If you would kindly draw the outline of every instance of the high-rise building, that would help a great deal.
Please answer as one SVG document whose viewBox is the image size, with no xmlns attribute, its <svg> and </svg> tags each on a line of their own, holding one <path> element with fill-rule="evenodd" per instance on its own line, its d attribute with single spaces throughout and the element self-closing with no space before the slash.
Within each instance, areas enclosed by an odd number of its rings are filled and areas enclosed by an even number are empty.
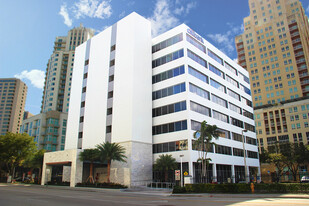
<svg viewBox="0 0 309 206">
<path fill-rule="evenodd" d="M 0 95 L 1 99 L 0 108 L 0 135 L 4 135 L 8 132 L 19 133 L 23 118 L 26 99 L 27 93 L 27 87 L 25 83 L 18 79 L 14 78 L 0 78 Z"/>
<path fill-rule="evenodd" d="M 20 128 L 21 133 L 26 133 L 33 137 L 35 142 L 38 149 L 44 149 L 47 151 L 53 151 L 64 150 L 67 119 L 67 113 L 60 112 L 56 111 L 49 111 L 47 112 L 38 114 L 38 115 L 31 116 L 24 120 L 21 129 Z"/>
<path fill-rule="evenodd" d="M 87 41 L 76 49 L 65 147 L 64 151 L 45 153 L 43 173 L 48 169 L 52 169 L 52 165 L 64 165 L 63 179 L 71 182 L 71 186 L 86 179 L 83 170 L 83 163 L 79 160 L 78 155 L 81 150 L 91 148 L 106 141 L 115 142 L 126 148 L 127 163 L 112 162 L 111 171 L 111 181 L 129 185 L 152 180 L 152 166 L 155 160 L 162 154 L 170 154 L 179 162 L 183 161 L 183 169 L 198 180 L 201 173 L 198 161 L 200 152 L 194 147 L 193 133 L 200 128 L 201 122 L 205 120 L 211 125 L 217 125 L 220 138 L 214 141 L 217 146 L 209 148 L 208 155 L 212 160 L 208 169 L 208 181 L 228 182 L 229 177 L 232 182 L 245 181 L 245 174 L 255 175 L 259 173 L 258 150 L 256 144 L 256 137 L 253 116 L 253 112 L 248 72 L 233 61 L 187 26 L 183 24 L 153 39 L 151 37 L 151 25 L 149 21 L 134 12 Z M 107 172 L 98 166 L 94 170 L 100 177 Z M 71 165 L 71 170 L 67 169 L 67 165 Z M 42 178 L 45 182 L 45 172 Z"/>
<path fill-rule="evenodd" d="M 94 35 L 94 30 L 86 28 L 80 25 L 80 27 L 74 28 L 69 31 L 67 36 L 62 36 L 56 37 L 54 44 L 54 50 L 49 60 L 47 65 L 43 95 L 41 109 L 41 113 L 24 120 L 22 125 L 21 132 L 25 132 L 34 137 L 34 139 L 39 149 L 44 149 L 48 151 L 64 150 L 66 128 L 66 124 L 69 106 L 70 94 L 74 60 L 75 50 L 76 47 L 89 39 Z"/>
<path fill-rule="evenodd" d="M 273 145 L 277 142 L 287 141 L 308 143 L 308 138 L 295 138 L 295 135 L 305 137 L 309 130 L 307 121 L 306 106 L 309 102 L 308 98 L 309 94 L 309 76 L 308 72 L 309 60 L 309 29 L 308 18 L 299 0 L 249 0 L 250 15 L 244 18 L 244 33 L 235 38 L 239 64 L 249 72 L 252 91 L 253 103 L 257 130 L 257 134 L 261 151 Z"/>
<path fill-rule="evenodd" d="M 92 29 L 86 28 L 80 25 L 80 27 L 74 28 L 69 31 L 67 36 L 62 36 L 56 37 L 54 44 L 54 50 L 48 62 L 46 71 L 45 82 L 42 100 L 41 112 L 53 111 L 51 110 L 68 113 L 70 95 L 72 75 L 73 71 L 74 58 L 75 48 L 79 45 L 91 38 L 94 34 L 94 31 Z"/>
</svg>

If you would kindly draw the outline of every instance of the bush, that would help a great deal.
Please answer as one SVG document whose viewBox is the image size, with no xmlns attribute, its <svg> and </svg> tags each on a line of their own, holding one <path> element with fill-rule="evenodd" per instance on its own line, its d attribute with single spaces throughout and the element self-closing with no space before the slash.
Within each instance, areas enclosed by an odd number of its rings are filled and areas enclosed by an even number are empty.
<svg viewBox="0 0 309 206">
<path fill-rule="evenodd" d="M 102 188 L 120 189 L 123 189 L 128 187 L 117 183 L 77 183 L 76 186 L 79 187 L 87 187 Z"/>
<path fill-rule="evenodd" d="M 251 193 L 251 191 L 250 184 L 243 184 L 237 183 L 239 184 L 188 184 L 184 187 L 183 188 L 179 187 L 174 187 L 173 193 Z M 256 193 L 309 193 L 309 184 L 291 183 L 277 183 L 275 184 L 254 184 L 254 188 Z"/>
</svg>

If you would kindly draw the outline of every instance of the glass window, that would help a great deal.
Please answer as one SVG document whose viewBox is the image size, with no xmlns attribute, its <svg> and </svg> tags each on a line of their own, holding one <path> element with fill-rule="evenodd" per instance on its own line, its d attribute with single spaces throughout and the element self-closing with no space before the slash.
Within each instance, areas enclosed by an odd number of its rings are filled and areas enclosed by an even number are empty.
<svg viewBox="0 0 309 206">
<path fill-rule="evenodd" d="M 208 48 L 208 55 L 216 61 L 223 65 L 223 61 L 220 57 L 210 50 Z"/>
<path fill-rule="evenodd" d="M 189 58 L 190 58 L 204 67 L 207 68 L 207 62 L 202 58 L 191 51 L 189 50 L 187 50 L 187 54 Z"/>
<path fill-rule="evenodd" d="M 196 40 L 191 37 L 191 36 L 187 34 L 186 37 L 187 41 L 196 47 L 200 50 L 204 52 L 205 54 L 206 52 L 206 47 Z"/>
<path fill-rule="evenodd" d="M 153 46 L 152 47 L 152 53 L 154 53 L 165 48 L 170 46 L 183 40 L 183 34 L 181 33 L 168 39 Z"/>
</svg>

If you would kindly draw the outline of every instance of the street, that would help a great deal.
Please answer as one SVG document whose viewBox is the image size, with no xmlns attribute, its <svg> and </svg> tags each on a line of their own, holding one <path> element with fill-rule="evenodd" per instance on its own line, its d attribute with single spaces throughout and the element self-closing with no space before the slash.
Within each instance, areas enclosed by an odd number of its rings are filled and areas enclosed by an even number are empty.
<svg viewBox="0 0 309 206">
<path fill-rule="evenodd" d="M 250 195 L 242 194 L 241 196 L 237 195 L 230 195 L 230 194 L 218 196 L 207 195 L 169 196 L 163 194 L 155 193 L 154 194 L 142 192 L 126 192 L 118 190 L 101 190 L 95 191 L 86 189 L 82 191 L 74 189 L 55 187 L 45 187 L 35 186 L 0 184 L 0 206 L 52 206 L 56 205 L 59 206 L 66 205 L 64 206 L 99 205 L 109 205 L 113 206 L 122 205 L 144 205 L 148 206 L 155 205 L 167 206 L 180 205 L 188 205 L 193 206 L 198 205 L 209 206 L 216 205 L 220 206 L 227 205 L 256 205 L 278 205 L 282 206 L 289 205 L 309 205 L 309 199 L 301 198 L 283 198 L 278 196 L 278 198 L 262 198 L 258 197 L 254 198 Z"/>
</svg>

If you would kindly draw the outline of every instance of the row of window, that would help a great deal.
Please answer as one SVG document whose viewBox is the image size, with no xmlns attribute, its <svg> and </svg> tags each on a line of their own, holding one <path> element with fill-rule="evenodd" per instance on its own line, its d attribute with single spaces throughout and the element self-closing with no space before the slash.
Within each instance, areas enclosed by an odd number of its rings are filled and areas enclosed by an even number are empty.
<svg viewBox="0 0 309 206">
<path fill-rule="evenodd" d="M 183 49 L 181 49 L 179 50 L 174 52 L 159 58 L 152 61 L 152 68 L 154 68 L 167 63 L 171 61 L 175 60 L 184 56 L 184 52 Z"/>
<path fill-rule="evenodd" d="M 183 102 L 178 102 L 173 104 L 167 105 L 161 107 L 155 108 L 152 110 L 152 117 L 155 117 L 164 115 L 181 111 L 186 110 L 186 101 L 181 101 Z"/>
<path fill-rule="evenodd" d="M 186 91 L 185 83 L 181 83 L 181 84 L 176 85 L 166 88 L 156 91 L 152 92 L 152 100 L 154 100 L 166 97 L 167 96 L 173 95 L 179 93 Z"/>
<path fill-rule="evenodd" d="M 178 151 L 188 150 L 188 140 L 179 140 L 181 141 L 168 142 L 156 144 L 153 144 L 153 152 L 154 154 L 159 153 L 171 152 Z M 237 156 L 244 156 L 243 153 L 243 149 L 233 148 L 233 154 L 232 152 L 232 148 L 227 146 L 220 145 L 216 145 L 215 148 L 215 153 L 220 154 L 230 155 Z M 247 150 L 247 157 L 249 158 L 253 158 L 258 159 L 258 155 L 257 152 Z M 192 146 L 193 150 L 197 150 L 204 151 L 206 150 L 205 148 L 200 148 L 195 145 L 193 139 L 192 144 Z M 209 145 L 211 146 L 207 148 L 207 151 L 208 152 L 214 153 L 214 149 L 212 145 Z"/>
<path fill-rule="evenodd" d="M 166 71 L 153 76 L 152 77 L 152 84 L 154 84 L 158 82 L 165 81 L 163 80 L 169 79 L 171 78 L 185 73 L 184 66 L 183 64 L 182 66 Z"/>
<path fill-rule="evenodd" d="M 153 46 L 152 47 L 152 53 L 154 53 L 165 48 L 177 43 L 183 40 L 183 34 L 181 33 L 179 34 L 174 36 Z"/>
<path fill-rule="evenodd" d="M 174 122 L 160 125 L 154 126 L 152 128 L 152 134 L 155 135 L 161 134 L 174 132 L 176 131 L 187 130 L 187 120 L 181 120 L 183 121 Z"/>
</svg>

